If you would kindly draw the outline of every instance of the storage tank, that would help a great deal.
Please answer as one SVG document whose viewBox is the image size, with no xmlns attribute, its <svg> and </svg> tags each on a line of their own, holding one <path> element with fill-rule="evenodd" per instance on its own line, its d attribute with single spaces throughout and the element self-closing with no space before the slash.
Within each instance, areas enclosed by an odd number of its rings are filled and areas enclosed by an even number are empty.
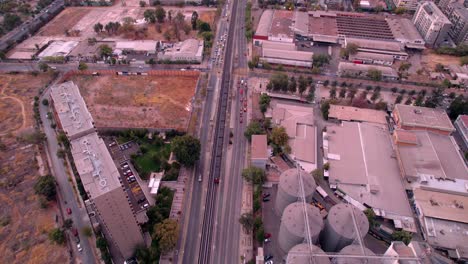
<svg viewBox="0 0 468 264">
<path fill-rule="evenodd" d="M 369 259 L 365 257 L 360 258 L 340 257 L 334 257 L 332 261 L 333 263 L 334 264 L 381 264 L 380 260 L 375 258 L 371 259 Z M 361 249 L 361 246 L 357 244 L 353 244 L 343 248 L 339 253 L 339 255 L 345 255 L 368 256 L 375 256 L 375 254 L 369 249 L 365 247 Z"/>
<path fill-rule="evenodd" d="M 314 254 L 327 254 L 323 250 L 313 244 L 310 248 L 309 244 L 300 244 L 293 247 L 288 253 L 286 260 L 286 264 L 330 264 L 331 262 L 327 256 L 314 256 Z"/>
<path fill-rule="evenodd" d="M 369 224 L 366 215 L 353 205 L 349 204 L 337 204 L 331 208 L 325 221 L 325 228 L 321 235 L 321 244 L 323 249 L 327 252 L 336 252 L 349 245 L 357 238 L 357 231 L 353 222 L 353 218 L 352 214 L 354 213 L 355 222 L 361 236 L 364 237 L 367 233 L 369 229 Z"/>
<path fill-rule="evenodd" d="M 305 205 L 312 244 L 317 242 L 321 231 L 324 225 L 319 209 L 307 203 L 297 202 L 289 205 L 285 209 L 281 218 L 280 231 L 279 229 L 278 241 L 280 248 L 285 253 L 289 251 L 294 246 L 304 242 L 307 237 L 306 226 L 304 215 L 304 205 Z"/>
<path fill-rule="evenodd" d="M 298 170 L 295 168 L 284 171 L 281 175 L 278 186 L 278 191 L 277 193 L 275 206 L 276 214 L 280 216 L 288 205 L 294 202 L 297 202 L 301 195 L 301 190 L 299 180 Z M 316 188 L 316 184 L 314 180 L 312 175 L 302 170 L 299 170 L 302 176 L 305 196 L 307 202 L 311 202 L 313 194 Z"/>
</svg>

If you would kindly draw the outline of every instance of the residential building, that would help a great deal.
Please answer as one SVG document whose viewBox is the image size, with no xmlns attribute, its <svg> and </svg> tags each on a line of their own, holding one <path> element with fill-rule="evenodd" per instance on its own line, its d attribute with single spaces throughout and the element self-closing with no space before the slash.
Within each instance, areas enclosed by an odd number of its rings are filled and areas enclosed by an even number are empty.
<svg viewBox="0 0 468 264">
<path fill-rule="evenodd" d="M 418 7 L 413 17 L 413 22 L 416 28 L 421 35 L 424 39 L 427 44 L 431 46 L 437 46 L 448 39 L 448 33 L 452 24 L 437 6 L 434 2 L 427 1 L 421 3 Z"/>
<path fill-rule="evenodd" d="M 251 165 L 262 169 L 266 169 L 266 164 L 268 160 L 269 154 L 268 156 L 267 140 L 267 136 L 265 135 L 252 135 L 251 144 Z"/>
<path fill-rule="evenodd" d="M 349 122 L 343 121 L 340 125 L 328 126 L 324 135 L 324 162 L 329 162 L 328 179 L 331 188 L 340 190 L 344 195 L 344 199 L 360 208 L 371 207 L 377 215 L 392 221 L 395 226 L 411 232 L 416 232 L 416 228 L 409 203 L 399 171 L 398 163 L 393 157 L 393 151 L 390 133 L 386 125 L 363 122 Z"/>
<path fill-rule="evenodd" d="M 316 169 L 317 163 L 316 150 L 317 146 L 316 127 L 314 124 L 314 117 L 313 108 L 309 106 L 304 106 L 300 104 L 279 102 L 275 100 L 270 103 L 272 106 L 272 126 L 283 126 L 285 129 L 289 137 L 288 143 L 291 149 L 290 156 L 297 161 L 300 166 L 308 173 Z"/>
<path fill-rule="evenodd" d="M 393 113 L 393 117 L 398 128 L 406 130 L 422 130 L 431 131 L 439 134 L 446 135 L 450 135 L 455 129 L 445 111 L 441 109 L 437 109 L 431 108 L 414 106 L 401 104 L 397 104 L 394 108 Z"/>
<path fill-rule="evenodd" d="M 357 64 L 349 62 L 340 62 L 338 66 L 338 72 L 337 72 L 340 77 L 361 77 L 365 78 L 368 77 L 368 72 L 371 70 L 376 70 L 380 72 L 382 79 L 387 80 L 398 80 L 398 73 L 394 69 L 390 67 L 377 65 L 361 64 Z"/>
<path fill-rule="evenodd" d="M 446 7 L 443 11 L 452 25 L 448 33 L 452 39 L 457 45 L 464 43 L 468 40 L 468 11 L 462 3 L 458 2 L 451 2 L 453 3 L 448 3 Z"/>
<path fill-rule="evenodd" d="M 202 63 L 203 57 L 204 41 L 195 39 L 188 39 L 181 42 L 170 44 L 162 44 L 161 50 L 158 54 L 158 60 L 163 61 L 167 60 L 170 61 L 179 61 L 197 63 Z"/>
<path fill-rule="evenodd" d="M 410 131 L 396 129 L 393 134 L 396 156 L 399 164 L 401 176 L 410 183 L 415 182 L 423 182 L 432 177 L 443 180 L 455 180 L 457 179 L 468 180 L 468 170 L 466 165 L 453 138 L 449 136 L 427 131 Z"/>
<path fill-rule="evenodd" d="M 328 117 L 333 120 L 334 119 L 342 121 L 353 121 L 374 123 L 383 125 L 387 125 L 387 116 L 386 112 L 372 109 L 359 108 L 355 107 L 338 105 L 334 105 L 330 105 L 329 113 Z"/>
<path fill-rule="evenodd" d="M 81 180 L 94 210 L 97 214 L 101 225 L 105 232 L 118 249 L 124 258 L 129 258 L 134 254 L 135 248 L 139 245 L 144 245 L 144 241 L 142 231 L 136 220 L 136 215 L 133 209 L 121 183 L 119 173 L 115 164 L 107 149 L 104 141 L 94 132 L 71 141 L 71 150 L 75 164 Z"/>
<path fill-rule="evenodd" d="M 468 149 L 468 115 L 459 115 L 454 123 L 458 133 L 463 141 L 464 145 L 465 143 L 465 148 Z"/>
<path fill-rule="evenodd" d="M 419 3 L 423 1 L 424 0 L 393 0 L 394 5 L 397 7 L 404 7 L 406 10 L 413 11 L 417 9 Z"/>
<path fill-rule="evenodd" d="M 94 122 L 92 117 L 81 95 L 78 86 L 70 81 L 61 84 L 55 85 L 51 87 L 50 100 L 55 120 L 58 128 L 64 131 L 68 138 L 72 140 L 95 131 Z"/>
<path fill-rule="evenodd" d="M 432 246 L 436 248 L 449 251 L 450 257 L 450 251 L 454 251 L 458 259 L 468 259 L 468 248 L 466 244 L 466 237 L 468 233 L 468 208 L 464 206 L 468 205 L 468 197 L 438 192 L 429 191 L 420 189 L 414 189 L 414 205 L 423 230 L 423 234 L 426 241 Z"/>
</svg>

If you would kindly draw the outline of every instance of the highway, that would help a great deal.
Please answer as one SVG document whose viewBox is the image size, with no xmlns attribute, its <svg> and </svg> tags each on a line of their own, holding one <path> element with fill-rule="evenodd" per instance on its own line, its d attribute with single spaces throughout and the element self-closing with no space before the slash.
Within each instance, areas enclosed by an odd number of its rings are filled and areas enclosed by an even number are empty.
<svg viewBox="0 0 468 264">
<path fill-rule="evenodd" d="M 70 208 L 72 212 L 71 217 L 73 221 L 73 226 L 79 231 L 80 243 L 83 249 L 84 250 L 78 253 L 76 243 L 72 240 L 71 245 L 75 256 L 77 254 L 82 263 L 90 264 L 95 263 L 95 258 L 89 241 L 81 232 L 82 228 L 86 226 L 90 226 L 90 221 L 85 208 L 84 205 L 80 206 L 78 200 L 81 199 L 74 195 L 79 195 L 72 187 L 71 183 L 68 180 L 67 172 L 68 168 L 64 166 L 63 161 L 56 154 L 60 147 L 59 147 L 55 131 L 51 126 L 51 121 L 47 118 L 47 114 L 50 110 L 48 106 L 45 106 L 40 103 L 40 114 L 43 125 L 43 130 L 47 137 L 46 145 L 51 161 L 51 170 L 58 184 L 58 192 L 60 192 L 62 200 L 61 202 L 62 208 Z M 40 98 L 39 102 L 42 102 L 42 99 L 49 99 L 50 92 L 50 88 L 47 88 L 44 93 Z"/>
</svg>

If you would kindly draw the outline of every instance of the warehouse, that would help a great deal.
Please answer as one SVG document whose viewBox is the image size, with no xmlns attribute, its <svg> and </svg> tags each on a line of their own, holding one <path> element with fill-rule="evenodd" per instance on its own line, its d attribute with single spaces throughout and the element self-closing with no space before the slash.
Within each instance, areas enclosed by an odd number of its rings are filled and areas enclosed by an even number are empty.
<svg viewBox="0 0 468 264">
<path fill-rule="evenodd" d="M 387 80 L 398 80 L 398 74 L 393 68 L 384 66 L 364 64 L 358 64 L 347 62 L 340 62 L 338 66 L 338 75 L 341 77 L 364 77 L 364 78 L 368 77 L 368 73 L 372 70 L 376 70 L 380 72 L 382 79 Z"/>
<path fill-rule="evenodd" d="M 450 120 L 447 114 L 444 110 L 431 108 L 407 105 L 401 104 L 396 104 L 393 113 L 393 117 L 398 127 L 399 128 L 407 130 L 425 130 L 437 133 L 444 135 L 449 135 L 456 130 L 455 129 Z"/>
<path fill-rule="evenodd" d="M 65 57 L 77 46 L 79 42 L 77 41 L 53 41 L 37 56 L 38 58 L 42 59 L 50 57 Z"/>
<path fill-rule="evenodd" d="M 165 61 L 165 60 L 170 61 L 174 61 L 193 62 L 200 63 L 203 59 L 203 54 L 204 42 L 196 39 L 189 39 L 182 42 L 175 43 L 171 44 L 163 44 L 161 50 L 158 54 L 158 60 Z"/>
<path fill-rule="evenodd" d="M 383 111 L 376 110 L 372 109 L 359 108 L 355 107 L 338 105 L 330 105 L 329 114 L 329 119 L 335 119 L 343 121 L 350 121 L 367 122 L 385 125 L 387 124 L 387 114 Z"/>
</svg>

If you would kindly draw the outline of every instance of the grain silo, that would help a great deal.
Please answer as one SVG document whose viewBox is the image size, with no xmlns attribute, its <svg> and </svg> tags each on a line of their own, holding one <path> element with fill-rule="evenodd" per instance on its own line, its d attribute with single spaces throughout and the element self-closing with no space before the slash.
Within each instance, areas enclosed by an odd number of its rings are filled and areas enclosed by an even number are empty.
<svg viewBox="0 0 468 264">
<path fill-rule="evenodd" d="M 298 169 L 294 168 L 284 171 L 280 176 L 280 177 L 276 199 L 275 208 L 277 215 L 281 215 L 286 207 L 290 204 L 298 201 L 298 199 L 302 197 L 302 193 L 300 185 L 300 178 L 298 172 Z M 302 170 L 299 170 L 300 171 L 304 188 L 304 192 L 307 202 L 311 202 L 313 194 L 316 188 L 316 185 L 312 175 Z"/>
<path fill-rule="evenodd" d="M 288 253 L 286 260 L 286 264 L 330 264 L 330 260 L 329 260 L 328 256 L 320 256 L 326 254 L 323 250 L 318 247 L 314 245 L 304 244 L 300 244 L 293 247 Z"/>
<path fill-rule="evenodd" d="M 321 244 L 323 249 L 327 252 L 335 252 L 339 251 L 346 246 L 351 244 L 357 238 L 358 231 L 361 237 L 361 238 L 366 235 L 369 229 L 369 224 L 366 215 L 353 205 L 349 204 L 337 204 L 331 208 L 325 221 L 325 228 L 321 235 Z M 355 225 L 353 222 L 353 213 L 356 223 Z M 356 230 L 356 226 L 358 230 Z"/>
<path fill-rule="evenodd" d="M 339 255 L 345 255 L 342 257 L 334 257 L 332 261 L 333 263 L 334 264 L 381 264 L 381 260 L 379 259 L 374 258 L 370 259 L 365 257 L 366 256 L 375 256 L 375 254 L 369 249 L 365 247 L 362 248 L 360 245 L 356 244 L 352 244 L 343 248 L 339 253 Z M 351 257 L 354 256 L 363 256 L 362 258 L 358 257 Z"/>
<path fill-rule="evenodd" d="M 280 249 L 286 253 L 294 246 L 304 242 L 308 235 L 306 227 L 308 223 L 311 240 L 312 244 L 317 242 L 321 231 L 324 225 L 320 212 L 316 207 L 307 203 L 297 202 L 291 204 L 286 207 L 281 218 L 280 231 L 279 229 L 278 242 Z M 304 213 L 307 215 L 307 224 Z"/>
</svg>

